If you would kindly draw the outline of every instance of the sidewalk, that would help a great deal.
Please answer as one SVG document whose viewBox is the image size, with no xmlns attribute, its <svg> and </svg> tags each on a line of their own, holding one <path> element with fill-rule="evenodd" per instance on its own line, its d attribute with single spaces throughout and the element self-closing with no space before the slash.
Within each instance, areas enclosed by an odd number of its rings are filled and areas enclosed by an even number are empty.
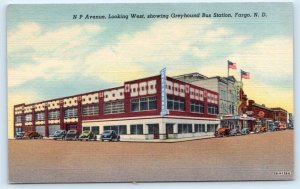
<svg viewBox="0 0 300 189">
<path fill-rule="evenodd" d="M 169 139 L 152 139 L 148 140 L 150 139 L 144 140 L 131 140 L 127 139 L 127 141 L 125 138 L 123 141 L 121 137 L 121 142 L 131 142 L 148 143 L 172 143 L 188 141 L 197 140 L 205 139 L 214 138 L 214 136 L 202 136 L 198 137 L 189 137 L 185 138 Z"/>
</svg>

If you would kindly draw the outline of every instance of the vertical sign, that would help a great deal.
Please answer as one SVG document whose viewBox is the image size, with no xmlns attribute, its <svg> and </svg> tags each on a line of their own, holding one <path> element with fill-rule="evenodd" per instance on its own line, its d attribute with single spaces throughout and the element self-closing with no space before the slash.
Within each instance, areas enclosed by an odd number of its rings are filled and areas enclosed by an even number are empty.
<svg viewBox="0 0 300 189">
<path fill-rule="evenodd" d="M 167 115 L 168 111 L 167 113 L 167 96 L 166 92 L 167 88 L 166 75 L 166 68 L 164 68 L 160 71 L 161 79 L 161 110 L 160 115 L 162 116 Z"/>
</svg>

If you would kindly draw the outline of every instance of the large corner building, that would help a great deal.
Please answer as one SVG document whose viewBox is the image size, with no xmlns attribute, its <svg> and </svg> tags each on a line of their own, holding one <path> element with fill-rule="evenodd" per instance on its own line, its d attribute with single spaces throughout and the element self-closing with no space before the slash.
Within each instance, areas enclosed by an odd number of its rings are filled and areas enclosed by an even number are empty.
<svg viewBox="0 0 300 189">
<path fill-rule="evenodd" d="M 91 130 L 97 134 L 101 134 L 105 130 L 114 130 L 121 136 L 121 140 L 133 140 L 162 139 L 206 136 L 213 135 L 214 131 L 219 127 L 220 121 L 217 117 L 219 109 L 219 97 L 218 92 L 200 87 L 189 83 L 165 76 L 161 75 L 125 82 L 123 86 L 81 94 L 29 104 L 19 104 L 14 106 L 14 132 L 25 131 L 36 131 L 46 137 L 52 135 L 56 130 L 61 129 L 69 130 L 74 129 L 80 132 L 83 130 Z"/>
</svg>

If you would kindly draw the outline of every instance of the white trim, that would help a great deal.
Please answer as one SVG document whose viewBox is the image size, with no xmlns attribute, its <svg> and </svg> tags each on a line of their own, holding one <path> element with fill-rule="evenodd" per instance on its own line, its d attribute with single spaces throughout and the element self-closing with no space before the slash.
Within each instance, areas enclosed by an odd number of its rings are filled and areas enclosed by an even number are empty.
<svg viewBox="0 0 300 189">
<path fill-rule="evenodd" d="M 160 118 L 172 118 L 181 119 L 198 120 L 203 120 L 216 121 L 220 121 L 220 119 L 216 118 L 201 118 L 193 117 L 177 116 L 173 116 L 167 115 L 169 116 L 150 116 L 138 117 L 134 117 L 118 118 L 102 119 L 85 120 L 82 120 L 82 123 L 94 122 L 98 122 L 113 121 L 131 120 L 139 120 L 143 119 Z"/>
</svg>

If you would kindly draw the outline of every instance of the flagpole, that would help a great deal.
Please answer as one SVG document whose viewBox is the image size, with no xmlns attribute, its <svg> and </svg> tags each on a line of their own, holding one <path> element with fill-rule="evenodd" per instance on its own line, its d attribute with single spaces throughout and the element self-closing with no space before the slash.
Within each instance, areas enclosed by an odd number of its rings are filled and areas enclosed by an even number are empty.
<svg viewBox="0 0 300 189">
<path fill-rule="evenodd" d="M 241 77 L 241 84 L 242 82 L 242 69 L 240 73 Z"/>
<path fill-rule="evenodd" d="M 228 90 L 229 80 L 229 66 L 227 62 L 227 71 L 228 69 L 227 76 L 227 95 L 226 93 L 227 99 L 227 103 L 226 101 L 227 107 L 227 113 L 229 114 L 230 111 L 228 111 L 229 109 L 228 94 Z"/>
</svg>

